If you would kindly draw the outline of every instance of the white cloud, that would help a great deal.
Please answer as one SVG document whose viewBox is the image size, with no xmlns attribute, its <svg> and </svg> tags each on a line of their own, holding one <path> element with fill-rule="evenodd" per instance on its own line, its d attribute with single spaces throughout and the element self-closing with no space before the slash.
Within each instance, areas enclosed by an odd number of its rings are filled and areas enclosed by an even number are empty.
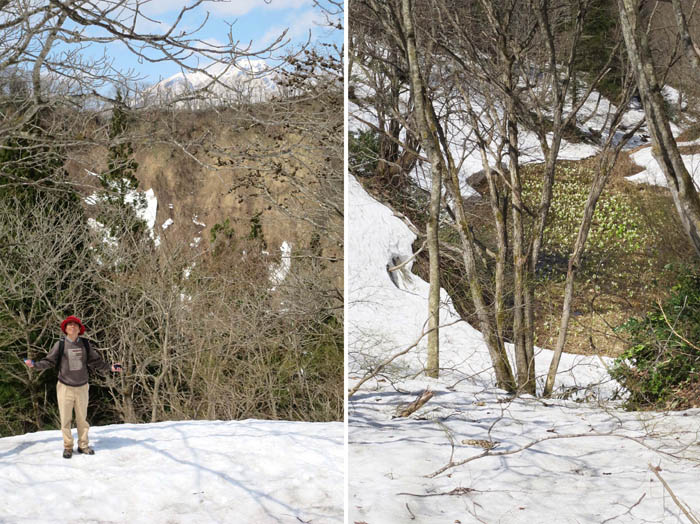
<svg viewBox="0 0 700 524">
<path fill-rule="evenodd" d="M 278 25 L 269 28 L 260 40 L 260 45 L 267 45 L 271 43 L 286 29 L 288 29 L 287 38 L 296 39 L 302 37 L 306 37 L 310 31 L 313 33 L 317 31 L 321 25 L 326 21 L 321 14 L 312 10 L 308 10 L 301 13 L 289 16 L 285 22 L 286 25 Z"/>
</svg>

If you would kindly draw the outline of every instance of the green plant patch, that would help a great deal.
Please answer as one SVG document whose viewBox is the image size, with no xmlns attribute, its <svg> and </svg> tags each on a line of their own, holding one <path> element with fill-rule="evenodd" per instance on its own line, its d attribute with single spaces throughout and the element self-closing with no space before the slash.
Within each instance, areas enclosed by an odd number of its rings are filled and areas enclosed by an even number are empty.
<svg viewBox="0 0 700 524">
<path fill-rule="evenodd" d="M 379 138 L 376 132 L 369 130 L 362 130 L 360 131 L 350 131 L 348 134 L 348 147 L 349 155 L 348 160 L 350 173 L 359 177 L 370 177 L 374 175 L 378 161 L 379 145 Z"/>
<path fill-rule="evenodd" d="M 690 395 L 683 394 L 689 387 L 695 391 L 700 367 L 700 271 L 681 267 L 678 271 L 678 283 L 672 288 L 670 296 L 665 302 L 656 305 L 641 318 L 632 318 L 619 327 L 619 331 L 628 335 L 630 346 L 615 362 L 611 375 L 630 391 L 628 406 L 633 409 L 646 408 L 675 408 L 682 409 L 693 406 L 699 400 L 696 394 Z"/>
<path fill-rule="evenodd" d="M 643 247 L 652 241 L 639 207 L 630 193 L 614 191 L 604 191 L 599 200 L 594 215 L 586 246 L 586 252 L 594 258 L 599 258 L 612 251 L 626 255 L 633 255 L 641 252 Z M 543 251 L 549 255 L 569 257 L 578 234 L 593 176 L 591 168 L 585 163 L 562 163 L 557 168 L 550 212 L 545 229 Z M 542 190 L 543 181 L 541 177 L 529 176 L 523 180 L 523 195 L 526 205 L 533 210 L 537 208 Z"/>
</svg>

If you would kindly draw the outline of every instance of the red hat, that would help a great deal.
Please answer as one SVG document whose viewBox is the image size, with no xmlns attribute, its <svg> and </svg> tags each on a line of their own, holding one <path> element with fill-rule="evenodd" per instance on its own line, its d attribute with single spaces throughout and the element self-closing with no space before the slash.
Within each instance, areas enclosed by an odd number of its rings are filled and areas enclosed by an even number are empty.
<svg viewBox="0 0 700 524">
<path fill-rule="evenodd" d="M 66 333 L 66 325 L 69 323 L 76 323 L 80 328 L 79 334 L 81 335 L 85 332 L 85 328 L 82 324 L 81 320 L 78 318 L 74 316 L 68 316 L 67 318 L 63 320 L 60 327 L 61 327 L 62 332 Z"/>
</svg>

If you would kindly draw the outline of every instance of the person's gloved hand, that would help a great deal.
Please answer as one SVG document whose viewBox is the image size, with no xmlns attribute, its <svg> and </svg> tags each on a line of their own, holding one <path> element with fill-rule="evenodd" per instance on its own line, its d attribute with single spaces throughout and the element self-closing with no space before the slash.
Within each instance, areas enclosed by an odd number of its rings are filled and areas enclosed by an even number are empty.
<svg viewBox="0 0 700 524">
<path fill-rule="evenodd" d="M 117 363 L 113 363 L 111 367 L 111 371 L 114 372 L 120 372 L 122 371 L 122 367 L 121 364 Z"/>
</svg>

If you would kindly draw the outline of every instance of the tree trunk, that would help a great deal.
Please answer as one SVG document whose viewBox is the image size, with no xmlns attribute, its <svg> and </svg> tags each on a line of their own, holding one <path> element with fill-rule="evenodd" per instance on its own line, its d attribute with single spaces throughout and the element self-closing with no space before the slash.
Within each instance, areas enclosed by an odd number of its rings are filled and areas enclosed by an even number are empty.
<svg viewBox="0 0 700 524">
<path fill-rule="evenodd" d="M 599 169 L 591 189 L 584 209 L 584 213 L 572 254 L 569 260 L 565 289 L 565 294 L 559 332 L 557 342 L 549 369 L 543 394 L 545 396 L 550 396 L 553 390 L 557 371 L 566 340 L 573 296 L 575 275 L 580 264 L 586 241 L 591 225 L 596 206 L 600 196 L 607 182 L 612 164 L 603 159 L 599 165 Z"/>
<path fill-rule="evenodd" d="M 510 180 L 512 191 L 513 265 L 514 273 L 514 301 L 513 330 L 518 390 L 526 393 L 535 394 L 534 367 L 534 355 L 528 354 L 527 343 L 528 314 L 525 308 L 533 306 L 526 296 L 527 292 L 526 288 L 529 284 L 526 277 L 527 256 L 524 250 L 524 235 L 522 191 L 519 168 L 517 124 L 514 120 L 514 114 L 511 107 L 506 109 L 509 113 L 508 124 L 508 149 Z M 512 105 L 508 101 L 507 106 Z"/>
<path fill-rule="evenodd" d="M 420 73 L 412 15 L 413 10 L 411 0 L 402 0 L 402 19 L 405 32 L 407 58 L 409 66 L 411 87 L 414 99 L 416 119 L 423 144 L 427 151 L 431 166 L 431 189 L 429 211 L 429 217 L 427 227 L 427 245 L 429 253 L 429 270 L 430 280 L 429 284 L 428 347 L 427 375 L 434 378 L 438 377 L 439 371 L 439 310 L 440 292 L 439 247 L 438 232 L 442 179 L 442 173 L 444 169 L 444 163 L 436 141 L 435 130 L 429 127 L 426 117 L 425 87 Z"/>
<path fill-rule="evenodd" d="M 549 369 L 543 394 L 545 396 L 550 396 L 553 391 L 556 375 L 567 337 L 574 289 L 574 280 L 580 264 L 597 203 L 608 180 L 613 168 L 622 149 L 641 126 L 642 122 L 640 122 L 623 136 L 614 147 L 612 138 L 619 128 L 624 109 L 628 104 L 631 96 L 632 86 L 628 84 L 625 90 L 625 95 L 618 105 L 618 109 L 611 122 L 609 135 L 601 154 L 596 175 L 591 186 L 576 240 L 573 252 L 570 256 L 565 287 L 565 294 L 557 342 Z"/>
<path fill-rule="evenodd" d="M 686 18 L 683 12 L 680 0 L 671 0 L 676 21 L 684 50 L 696 74 L 700 74 L 700 50 L 694 45 L 687 22 Z"/>
<path fill-rule="evenodd" d="M 639 29 L 639 16 L 638 3 L 634 0 L 618 0 L 619 12 L 622 30 L 630 60 L 636 74 L 639 92 L 643 105 L 652 142 L 652 153 L 664 174 L 683 227 L 698 256 L 700 256 L 700 202 L 691 177 L 683 162 L 670 128 L 669 121 L 664 109 L 664 103 L 656 76 L 646 33 Z"/>
<path fill-rule="evenodd" d="M 503 338 L 498 333 L 488 313 L 488 307 L 483 298 L 483 292 L 480 284 L 474 252 L 474 240 L 468 225 L 459 188 L 459 183 L 456 169 L 450 169 L 450 182 L 448 186 L 450 194 L 455 201 L 455 208 L 458 227 L 463 248 L 463 259 L 480 329 L 485 340 L 496 376 L 497 386 L 509 392 L 516 391 L 516 385 L 503 342 Z M 501 290 L 504 285 L 501 280 Z"/>
</svg>

